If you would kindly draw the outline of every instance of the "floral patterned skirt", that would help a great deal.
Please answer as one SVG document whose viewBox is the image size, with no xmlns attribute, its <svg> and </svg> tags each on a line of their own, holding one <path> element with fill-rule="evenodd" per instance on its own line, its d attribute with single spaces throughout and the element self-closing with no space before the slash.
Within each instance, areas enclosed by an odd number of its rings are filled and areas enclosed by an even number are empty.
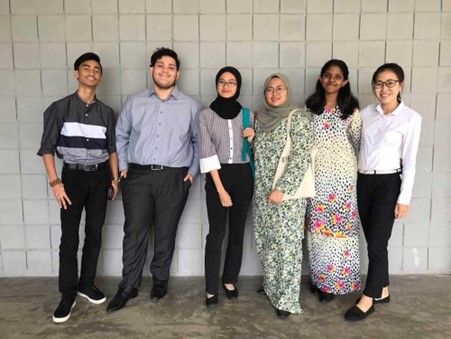
<svg viewBox="0 0 451 339">
<path fill-rule="evenodd" d="M 277 309 L 287 311 L 291 313 L 301 313 L 302 311 L 299 301 L 302 263 L 302 242 L 304 235 L 304 214 L 306 203 L 304 199 L 299 199 L 284 202 L 278 206 L 268 205 L 265 201 L 261 206 L 254 209 L 254 228 L 257 251 L 261 259 L 264 277 L 263 286 L 265 291 L 273 306 Z"/>
<path fill-rule="evenodd" d="M 311 279 L 313 284 L 324 292 L 336 295 L 343 295 L 360 289 L 361 285 L 360 275 L 359 240 L 358 236 L 342 238 L 337 238 L 318 233 L 313 233 L 307 230 L 307 243 L 309 256 Z"/>
</svg>

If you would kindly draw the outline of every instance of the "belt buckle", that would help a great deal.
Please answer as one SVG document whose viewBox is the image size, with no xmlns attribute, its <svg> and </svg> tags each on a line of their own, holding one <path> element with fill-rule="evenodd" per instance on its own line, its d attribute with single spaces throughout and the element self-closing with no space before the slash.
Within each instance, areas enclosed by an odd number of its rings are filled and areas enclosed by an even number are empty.
<svg viewBox="0 0 451 339">
<path fill-rule="evenodd" d="M 163 170 L 163 166 L 161 165 L 157 165 L 151 164 L 153 165 L 149 165 L 151 166 L 151 170 L 154 171 L 156 171 Z"/>
<path fill-rule="evenodd" d="M 92 171 L 96 171 L 98 168 L 98 164 L 84 164 L 83 166 L 83 170 L 88 172 Z"/>
</svg>

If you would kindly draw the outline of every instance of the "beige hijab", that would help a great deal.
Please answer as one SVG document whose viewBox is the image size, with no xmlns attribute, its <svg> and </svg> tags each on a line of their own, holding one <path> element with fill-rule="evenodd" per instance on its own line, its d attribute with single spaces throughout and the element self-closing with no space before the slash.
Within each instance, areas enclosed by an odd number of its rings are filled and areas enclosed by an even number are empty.
<svg viewBox="0 0 451 339">
<path fill-rule="evenodd" d="M 280 124 L 284 119 L 286 119 L 291 111 L 298 108 L 290 103 L 290 84 L 288 78 L 284 74 L 280 73 L 274 73 L 269 76 L 266 80 L 264 84 L 265 90 L 272 78 L 279 78 L 287 88 L 287 99 L 284 104 L 278 107 L 271 107 L 266 101 L 266 97 L 263 101 L 265 108 L 257 114 L 257 119 L 261 128 L 263 132 L 269 132 L 275 130 Z"/>
</svg>

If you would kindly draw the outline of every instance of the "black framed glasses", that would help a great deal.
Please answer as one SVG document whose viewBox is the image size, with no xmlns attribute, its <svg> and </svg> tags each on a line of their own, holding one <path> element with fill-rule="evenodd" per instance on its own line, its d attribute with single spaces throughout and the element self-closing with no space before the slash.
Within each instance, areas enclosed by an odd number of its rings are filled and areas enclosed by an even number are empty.
<svg viewBox="0 0 451 339">
<path fill-rule="evenodd" d="M 217 84 L 218 86 L 223 87 L 228 86 L 226 87 L 233 88 L 237 86 L 237 82 L 232 81 L 228 81 L 228 82 L 223 80 L 219 80 Z"/>
<path fill-rule="evenodd" d="M 391 88 L 395 87 L 396 83 L 400 82 L 400 80 L 394 80 L 390 79 L 384 82 L 382 81 L 377 81 L 372 83 L 373 88 L 378 89 L 383 89 L 381 88 L 385 85 L 387 88 Z"/>
</svg>

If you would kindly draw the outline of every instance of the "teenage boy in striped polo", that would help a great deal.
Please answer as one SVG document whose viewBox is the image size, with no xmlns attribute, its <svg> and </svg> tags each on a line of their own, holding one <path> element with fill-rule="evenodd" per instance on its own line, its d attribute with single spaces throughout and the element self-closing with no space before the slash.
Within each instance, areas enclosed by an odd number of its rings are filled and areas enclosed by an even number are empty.
<svg viewBox="0 0 451 339">
<path fill-rule="evenodd" d="M 51 104 L 44 113 L 44 128 L 38 155 L 42 156 L 48 177 L 49 184 L 60 207 L 61 227 L 61 239 L 59 255 L 59 290 L 63 296 L 53 315 L 53 322 L 60 323 L 69 320 L 77 294 L 96 304 L 103 303 L 107 298 L 94 284 L 101 244 L 102 228 L 105 220 L 108 190 L 112 186 L 112 199 L 116 196 L 118 189 L 118 163 L 115 142 L 115 126 L 113 110 L 96 98 L 96 89 L 102 79 L 102 68 L 99 57 L 93 53 L 85 53 L 74 62 L 74 76 L 78 82 L 78 88 L 76 92 Z M 78 264 L 77 255 L 79 244 L 79 227 L 83 208 L 86 212 L 85 229 L 85 237 L 82 256 L 80 277 L 78 279 Z M 64 161 L 61 179 L 56 173 L 54 153 Z"/>
</svg>

